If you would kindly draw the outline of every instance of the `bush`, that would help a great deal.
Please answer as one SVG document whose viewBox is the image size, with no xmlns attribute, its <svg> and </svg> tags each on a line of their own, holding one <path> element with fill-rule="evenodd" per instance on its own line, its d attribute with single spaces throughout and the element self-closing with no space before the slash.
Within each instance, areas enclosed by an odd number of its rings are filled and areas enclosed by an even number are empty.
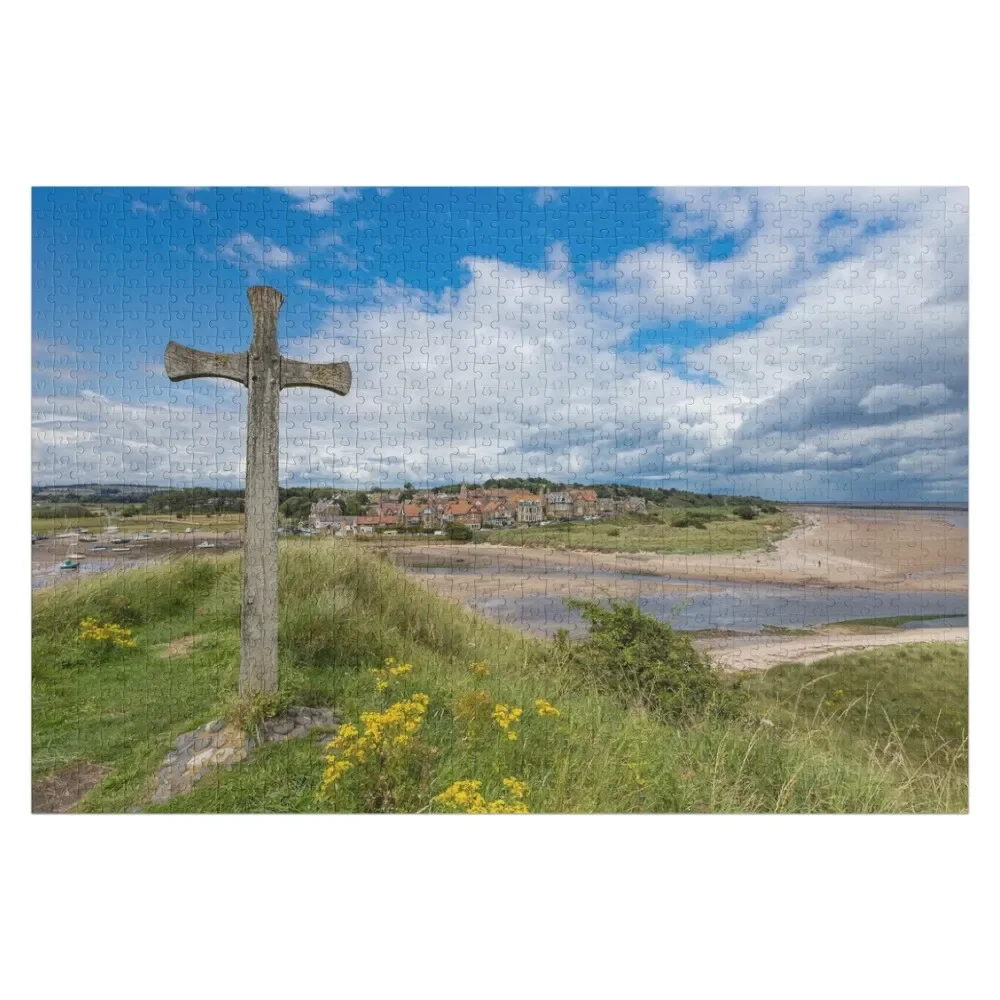
<svg viewBox="0 0 1000 1000">
<path fill-rule="evenodd" d="M 602 690 L 617 696 L 628 706 L 637 705 L 668 721 L 693 721 L 708 714 L 725 718 L 739 715 L 747 698 L 740 681 L 729 681 L 712 669 L 706 657 L 695 648 L 688 636 L 642 612 L 635 603 L 611 601 L 609 610 L 594 602 L 567 600 L 568 606 L 581 612 L 591 627 L 586 639 L 570 647 L 569 660 Z"/>
<path fill-rule="evenodd" d="M 453 541 L 471 541 L 474 536 L 473 530 L 469 526 L 456 522 L 450 522 L 446 528 L 446 533 L 448 538 Z"/>
<path fill-rule="evenodd" d="M 742 506 L 734 508 L 733 513 L 740 518 L 744 520 L 752 520 L 757 518 L 758 512 L 753 506 Z"/>
<path fill-rule="evenodd" d="M 671 522 L 672 527 L 682 528 L 691 527 L 703 530 L 707 530 L 707 526 L 705 518 L 695 514 L 687 514 L 674 518 Z"/>
</svg>

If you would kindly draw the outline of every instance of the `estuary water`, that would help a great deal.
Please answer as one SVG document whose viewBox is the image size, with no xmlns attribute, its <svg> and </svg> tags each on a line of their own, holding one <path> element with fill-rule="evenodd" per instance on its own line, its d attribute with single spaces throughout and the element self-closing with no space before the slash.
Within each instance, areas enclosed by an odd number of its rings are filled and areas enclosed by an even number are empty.
<svg viewBox="0 0 1000 1000">
<path fill-rule="evenodd" d="M 587 595 L 599 592 L 602 579 L 636 583 L 635 599 L 642 611 L 681 630 L 718 629 L 758 633 L 766 627 L 808 627 L 855 619 L 903 616 L 937 616 L 932 621 L 910 623 L 909 627 L 937 625 L 967 626 L 968 597 L 966 593 L 923 591 L 876 590 L 671 579 L 669 589 L 658 588 L 648 576 L 594 572 L 586 580 Z M 495 621 L 511 624 L 539 634 L 552 635 L 558 628 L 568 628 L 573 634 L 585 626 L 578 611 L 568 608 L 564 594 L 551 595 L 526 592 L 486 593 L 480 586 L 465 601 L 478 612 Z M 427 574 L 463 572 L 458 566 L 450 569 L 426 569 Z M 546 577 L 561 575 L 558 571 L 548 570 Z"/>
</svg>

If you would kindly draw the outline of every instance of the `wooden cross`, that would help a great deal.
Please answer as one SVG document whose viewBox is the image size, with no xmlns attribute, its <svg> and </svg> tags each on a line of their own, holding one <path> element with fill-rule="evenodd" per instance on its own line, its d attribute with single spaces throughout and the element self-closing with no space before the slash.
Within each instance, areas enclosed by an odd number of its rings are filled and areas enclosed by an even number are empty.
<svg viewBox="0 0 1000 1000">
<path fill-rule="evenodd" d="M 165 371 L 171 382 L 204 377 L 227 378 L 248 387 L 246 479 L 242 579 L 241 652 L 239 687 L 240 695 L 277 691 L 278 587 L 278 490 L 279 394 L 284 387 L 309 386 L 347 395 L 353 376 L 349 363 L 310 364 L 282 358 L 277 341 L 277 318 L 285 297 L 269 286 L 253 286 L 247 292 L 253 318 L 253 338 L 248 353 L 223 354 L 200 351 L 169 341 L 164 356 Z"/>
</svg>

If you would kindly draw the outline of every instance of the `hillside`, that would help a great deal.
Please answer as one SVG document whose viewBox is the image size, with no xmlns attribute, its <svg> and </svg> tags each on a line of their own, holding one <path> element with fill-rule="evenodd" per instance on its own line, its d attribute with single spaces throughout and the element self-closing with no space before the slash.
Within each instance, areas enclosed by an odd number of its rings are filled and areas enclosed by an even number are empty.
<svg viewBox="0 0 1000 1000">
<path fill-rule="evenodd" d="M 691 659 L 692 685 L 671 688 L 670 712 L 658 712 L 644 690 L 627 691 L 615 678 L 588 671 L 587 662 L 618 663 L 610 630 L 582 658 L 566 643 L 544 643 L 487 622 L 424 590 L 375 553 L 350 541 L 288 541 L 282 543 L 281 696 L 286 704 L 332 706 L 344 723 L 426 694 L 427 705 L 413 753 L 399 763 L 389 798 L 350 776 L 327 798 L 316 798 L 324 773 L 323 750 L 307 739 L 259 747 L 248 762 L 204 781 L 192 793 L 155 808 L 149 805 L 153 776 L 177 735 L 234 712 L 239 638 L 239 554 L 191 560 L 100 578 L 36 595 L 34 612 L 33 769 L 36 778 L 85 764 L 104 777 L 78 807 L 84 811 L 356 811 L 380 806 L 420 812 L 446 808 L 437 797 L 459 781 L 480 781 L 485 797 L 504 802 L 504 778 L 516 778 L 530 812 L 964 811 L 967 801 L 965 652 L 951 647 L 900 647 L 799 668 L 784 668 L 741 685 L 726 677 L 708 682 Z M 77 639 L 81 620 L 90 617 L 131 629 L 135 646 L 96 653 Z M 657 643 L 678 641 L 651 620 L 630 625 Z M 388 657 L 413 668 L 378 684 Z"/>
</svg>

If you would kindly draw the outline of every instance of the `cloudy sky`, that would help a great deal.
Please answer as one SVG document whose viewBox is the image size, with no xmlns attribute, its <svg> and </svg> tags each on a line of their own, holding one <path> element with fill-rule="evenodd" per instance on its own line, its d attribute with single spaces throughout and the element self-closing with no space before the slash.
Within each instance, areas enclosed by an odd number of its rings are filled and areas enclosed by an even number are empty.
<svg viewBox="0 0 1000 1000">
<path fill-rule="evenodd" d="M 269 283 L 285 293 L 278 342 L 290 358 L 352 362 L 355 384 L 347 398 L 300 388 L 282 393 L 281 478 L 288 485 L 359 487 L 534 475 L 583 482 L 626 482 L 797 500 L 964 500 L 967 492 L 968 190 L 829 188 L 539 189 L 69 189 L 35 189 L 33 231 L 33 482 L 119 482 L 182 485 L 241 485 L 246 390 L 215 378 L 170 384 L 161 362 L 168 339 L 210 351 L 245 351 L 251 335 L 246 287 Z"/>
</svg>

